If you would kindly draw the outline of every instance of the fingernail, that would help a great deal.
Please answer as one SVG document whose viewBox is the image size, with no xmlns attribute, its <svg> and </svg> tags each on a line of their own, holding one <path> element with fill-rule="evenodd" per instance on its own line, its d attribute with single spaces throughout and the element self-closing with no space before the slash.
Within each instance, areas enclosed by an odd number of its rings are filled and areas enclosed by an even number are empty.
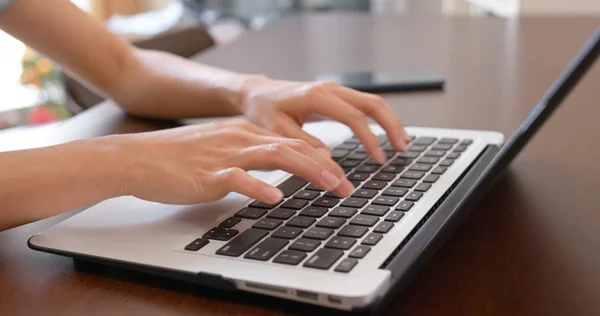
<svg viewBox="0 0 600 316">
<path fill-rule="evenodd" d="M 268 202 L 273 204 L 278 202 L 282 200 L 283 196 L 283 194 L 279 189 L 272 187 L 267 187 L 264 191 L 264 195 L 266 199 Z"/>
<path fill-rule="evenodd" d="M 376 151 L 375 156 L 376 154 L 376 161 L 380 163 L 381 164 L 385 163 L 387 159 L 387 157 L 385 152 L 382 148 L 378 148 Z"/>
<path fill-rule="evenodd" d="M 321 154 L 327 157 L 331 157 L 331 153 L 329 149 L 325 147 L 318 147 L 316 150 Z"/>
<path fill-rule="evenodd" d="M 344 178 L 341 182 L 338 188 L 339 191 L 342 195 L 347 196 L 348 196 L 353 193 L 355 189 L 352 183 L 348 180 Z"/>
<path fill-rule="evenodd" d="M 332 190 L 336 188 L 340 185 L 340 180 L 333 174 L 327 170 L 323 170 L 321 176 L 322 179 L 325 183 L 328 188 L 328 190 Z"/>
</svg>

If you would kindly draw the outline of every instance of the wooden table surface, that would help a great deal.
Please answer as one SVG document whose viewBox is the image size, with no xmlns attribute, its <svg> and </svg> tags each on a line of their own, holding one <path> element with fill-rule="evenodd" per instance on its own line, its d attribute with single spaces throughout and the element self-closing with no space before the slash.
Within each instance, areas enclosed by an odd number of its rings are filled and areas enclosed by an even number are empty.
<svg viewBox="0 0 600 316">
<path fill-rule="evenodd" d="M 498 184 L 428 264 L 407 290 L 399 294 L 387 313 L 407 315 L 600 315 L 600 151 L 598 141 L 600 137 L 600 67 L 598 63 L 516 160 Z M 442 92 L 387 94 L 386 99 L 408 125 L 498 130 L 509 135 L 600 23 L 599 18 L 529 18 L 505 20 L 495 18 L 370 16 L 353 14 L 288 18 L 228 45 L 216 48 L 196 58 L 201 61 L 243 72 L 262 72 L 278 78 L 308 80 L 318 73 L 366 70 L 399 70 L 413 68 L 436 68 L 447 77 L 446 89 Z M 312 314 L 313 308 L 252 295 L 234 294 L 167 280 L 89 266 L 75 267 L 72 260 L 29 250 L 25 243 L 29 236 L 71 215 L 74 212 L 0 233 L 0 315 L 109 315 L 223 315 L 227 314 L 254 315 Z M 172 126 L 172 123 L 145 121 L 128 117 L 113 104 L 105 103 L 73 119 L 42 130 L 11 131 L 0 134 L 0 150 L 29 147 L 107 134 L 144 131 Z"/>
</svg>

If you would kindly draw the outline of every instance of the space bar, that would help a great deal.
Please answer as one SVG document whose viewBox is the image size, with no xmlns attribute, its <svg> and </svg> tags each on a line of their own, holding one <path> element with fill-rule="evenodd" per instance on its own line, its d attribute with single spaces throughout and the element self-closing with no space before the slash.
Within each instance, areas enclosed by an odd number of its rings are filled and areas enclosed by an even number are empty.
<svg viewBox="0 0 600 316">
<path fill-rule="evenodd" d="M 289 197 L 305 185 L 308 183 L 303 179 L 296 176 L 292 176 L 279 185 L 278 187 L 283 193 L 285 197 Z"/>
</svg>

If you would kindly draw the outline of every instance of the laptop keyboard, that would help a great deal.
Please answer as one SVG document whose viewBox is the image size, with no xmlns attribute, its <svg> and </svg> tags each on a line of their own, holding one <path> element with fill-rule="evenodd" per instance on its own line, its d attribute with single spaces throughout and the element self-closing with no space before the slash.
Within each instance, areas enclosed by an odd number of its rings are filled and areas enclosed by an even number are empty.
<svg viewBox="0 0 600 316">
<path fill-rule="evenodd" d="M 185 247 L 187 251 L 197 251 L 213 240 L 228 242 L 216 251 L 217 255 L 242 258 L 250 260 L 269 261 L 279 264 L 326 270 L 334 267 L 335 272 L 348 273 L 376 246 L 395 225 L 399 225 L 406 212 L 409 212 L 473 141 L 467 139 L 424 137 L 412 137 L 407 152 L 395 152 L 385 136 L 381 134 L 378 138 L 389 159 L 383 166 L 371 160 L 357 138 L 351 138 L 332 150 L 332 157 L 345 171 L 349 180 L 355 185 L 356 190 L 350 197 L 342 199 L 311 184 L 301 178 L 292 176 L 277 187 L 284 193 L 284 200 L 276 206 L 254 201 Z M 239 232 L 235 226 L 244 221 L 252 221 L 252 227 Z"/>
</svg>

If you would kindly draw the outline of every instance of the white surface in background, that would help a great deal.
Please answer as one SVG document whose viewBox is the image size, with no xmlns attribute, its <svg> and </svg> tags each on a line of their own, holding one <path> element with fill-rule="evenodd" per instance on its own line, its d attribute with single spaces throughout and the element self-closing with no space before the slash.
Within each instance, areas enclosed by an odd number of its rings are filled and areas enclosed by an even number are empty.
<svg viewBox="0 0 600 316">
<path fill-rule="evenodd" d="M 20 60 L 25 50 L 25 45 L 5 32 L 0 31 L 0 112 L 26 107 L 31 105 L 38 100 L 38 93 L 33 89 L 26 88 L 19 83 L 21 68 Z"/>
</svg>

